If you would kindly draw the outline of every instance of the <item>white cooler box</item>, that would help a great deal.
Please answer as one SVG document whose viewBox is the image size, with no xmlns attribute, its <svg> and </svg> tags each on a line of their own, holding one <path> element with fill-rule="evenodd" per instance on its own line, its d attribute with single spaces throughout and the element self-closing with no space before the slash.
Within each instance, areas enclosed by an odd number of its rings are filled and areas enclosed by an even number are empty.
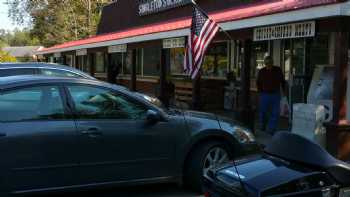
<svg viewBox="0 0 350 197">
<path fill-rule="evenodd" d="M 326 145 L 326 130 L 323 125 L 324 121 L 325 121 L 326 111 L 325 107 L 321 105 L 317 105 L 301 103 L 299 104 L 294 104 L 293 107 L 292 133 L 298 134 L 311 140 L 319 144 L 323 147 L 327 146 Z"/>
</svg>

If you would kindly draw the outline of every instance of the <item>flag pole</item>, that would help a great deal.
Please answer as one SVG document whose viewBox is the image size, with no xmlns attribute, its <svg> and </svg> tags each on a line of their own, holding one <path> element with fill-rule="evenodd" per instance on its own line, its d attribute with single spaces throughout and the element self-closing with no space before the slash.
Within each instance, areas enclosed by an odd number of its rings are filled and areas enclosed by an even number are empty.
<svg viewBox="0 0 350 197">
<path fill-rule="evenodd" d="M 192 4 L 204 14 L 207 18 L 211 19 L 207 13 L 206 11 L 205 11 L 200 7 L 198 5 L 195 1 L 196 0 L 191 0 Z M 234 40 L 230 34 L 225 30 L 217 23 L 220 29 L 230 40 Z"/>
<path fill-rule="evenodd" d="M 248 193 L 246 190 L 245 186 L 243 182 L 240 174 L 239 173 L 236 162 L 233 158 L 233 161 L 232 161 L 236 172 L 239 180 L 240 186 L 241 184 L 242 189 L 245 194 L 249 194 Z M 199 7 L 195 1 L 196 0 L 191 0 L 192 4 L 199 10 L 208 18 L 211 19 L 207 13 L 200 7 Z M 221 27 L 219 25 L 218 23 L 218 25 L 221 31 L 225 33 L 225 34 L 230 40 L 234 40 L 230 34 Z M 199 83 L 200 78 L 200 74 L 199 76 L 198 74 L 197 79 L 195 84 L 198 83 Z"/>
</svg>

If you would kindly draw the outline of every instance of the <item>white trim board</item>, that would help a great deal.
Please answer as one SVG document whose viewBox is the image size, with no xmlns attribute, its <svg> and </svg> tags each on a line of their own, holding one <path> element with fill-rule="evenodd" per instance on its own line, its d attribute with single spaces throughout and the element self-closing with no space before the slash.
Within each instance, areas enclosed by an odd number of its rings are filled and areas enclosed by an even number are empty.
<svg viewBox="0 0 350 197">
<path fill-rule="evenodd" d="M 220 23 L 220 26 L 226 31 L 257 27 L 262 26 L 285 23 L 295 22 L 307 20 L 312 20 L 320 18 L 330 17 L 337 16 L 350 16 L 350 0 L 345 2 L 341 3 L 322 6 L 314 7 L 292 11 L 251 18 L 240 20 L 228 22 Z M 37 55 L 45 54 L 49 54 L 58 52 L 73 51 L 75 50 L 92 48 L 103 47 L 122 44 L 134 43 L 146 41 L 155 40 L 178 37 L 185 36 L 189 34 L 190 29 L 179 29 L 181 30 L 176 30 L 165 32 L 156 33 L 132 37 L 116 40 L 107 41 L 76 46 L 60 49 L 56 49 L 48 51 L 36 52 Z"/>
</svg>

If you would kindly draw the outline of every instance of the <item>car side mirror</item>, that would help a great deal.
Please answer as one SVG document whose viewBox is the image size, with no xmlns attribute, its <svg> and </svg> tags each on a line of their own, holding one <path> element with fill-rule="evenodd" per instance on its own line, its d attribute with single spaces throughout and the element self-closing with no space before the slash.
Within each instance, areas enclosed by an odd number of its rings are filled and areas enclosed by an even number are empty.
<svg viewBox="0 0 350 197">
<path fill-rule="evenodd" d="M 146 122 L 149 124 L 154 124 L 160 121 L 161 121 L 162 118 L 160 114 L 158 114 L 160 113 L 153 110 L 148 110 L 146 116 Z"/>
</svg>

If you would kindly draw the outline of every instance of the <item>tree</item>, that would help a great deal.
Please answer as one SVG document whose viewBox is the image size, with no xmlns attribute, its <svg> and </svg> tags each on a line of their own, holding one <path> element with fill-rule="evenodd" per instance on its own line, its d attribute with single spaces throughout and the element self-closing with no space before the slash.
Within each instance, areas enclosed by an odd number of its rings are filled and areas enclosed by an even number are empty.
<svg viewBox="0 0 350 197">
<path fill-rule="evenodd" d="M 113 0 L 7 0 L 7 4 L 9 5 L 9 14 L 13 21 L 18 24 L 29 24 L 32 28 L 30 33 L 39 39 L 44 46 L 48 46 L 69 41 L 88 37 L 95 34 L 101 13 L 102 7 Z"/>
<path fill-rule="evenodd" d="M 16 29 L 12 31 L 8 31 L 6 30 L 0 29 L 0 47 L 5 46 L 29 46 L 40 45 L 39 40 L 31 35 L 30 30 L 26 29 L 20 30 L 21 29 Z"/>
</svg>

